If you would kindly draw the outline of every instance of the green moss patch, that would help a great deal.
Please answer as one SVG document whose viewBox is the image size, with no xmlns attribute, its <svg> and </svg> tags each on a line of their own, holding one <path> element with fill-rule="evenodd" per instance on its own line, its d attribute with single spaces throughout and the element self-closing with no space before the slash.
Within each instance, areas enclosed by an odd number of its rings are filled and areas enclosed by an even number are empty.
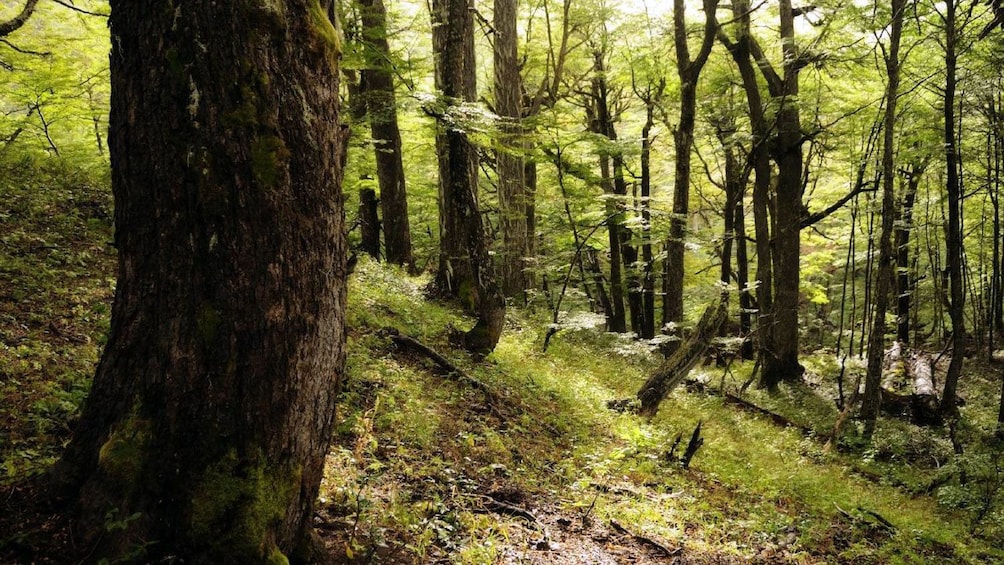
<svg viewBox="0 0 1004 565">
<path fill-rule="evenodd" d="M 231 450 L 219 460 L 206 469 L 191 496 L 190 525 L 193 536 L 207 545 L 215 555 L 231 557 L 242 556 L 246 558 L 264 560 L 270 563 L 284 563 L 286 559 L 271 540 L 270 530 L 283 520 L 291 499 L 300 487 L 301 470 L 297 468 L 277 468 L 269 466 L 259 456 L 254 463 L 241 462 L 235 451 Z"/>
</svg>

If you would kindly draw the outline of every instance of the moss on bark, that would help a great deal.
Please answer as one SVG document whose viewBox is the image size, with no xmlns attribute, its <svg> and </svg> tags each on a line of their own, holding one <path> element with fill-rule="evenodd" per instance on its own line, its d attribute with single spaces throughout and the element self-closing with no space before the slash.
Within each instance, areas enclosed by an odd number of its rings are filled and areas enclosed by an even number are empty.
<svg viewBox="0 0 1004 565">
<path fill-rule="evenodd" d="M 241 462 L 234 450 L 231 450 L 218 461 L 207 468 L 192 493 L 189 517 L 192 534 L 215 555 L 221 557 L 239 556 L 271 563 L 289 563 L 269 535 L 275 524 L 283 520 L 287 509 L 301 482 L 301 470 L 297 468 L 277 468 L 266 463 L 259 456 L 254 463 Z"/>
</svg>

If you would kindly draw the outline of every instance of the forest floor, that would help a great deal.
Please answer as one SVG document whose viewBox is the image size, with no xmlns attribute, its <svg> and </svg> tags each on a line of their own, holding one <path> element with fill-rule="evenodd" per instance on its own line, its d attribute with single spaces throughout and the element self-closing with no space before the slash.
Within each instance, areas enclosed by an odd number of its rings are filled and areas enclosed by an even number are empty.
<svg viewBox="0 0 1004 565">
<path fill-rule="evenodd" d="M 1000 377 L 977 361 L 968 362 L 962 389 L 967 400 L 955 435 L 965 454 L 957 455 L 946 427 L 921 428 L 897 417 L 883 417 L 872 443 L 863 443 L 853 419 L 841 439 L 828 447 L 826 439 L 837 416 L 835 378 L 841 369 L 832 351 L 806 353 L 806 381 L 774 392 L 738 390 L 753 368 L 749 363 L 700 367 L 692 375 L 701 385 L 675 390 L 652 420 L 608 409 L 607 401 L 630 398 L 659 361 L 655 346 L 602 332 L 591 316 L 571 316 L 543 352 L 544 312 L 515 312 L 495 353 L 480 364 L 450 345 L 449 331 L 472 323 L 450 305 L 426 299 L 426 280 L 362 259 L 350 281 L 348 371 L 314 524 L 333 555 L 348 563 L 991 563 L 1004 561 L 1004 448 L 992 439 Z M 57 457 L 85 394 L 107 331 L 114 278 L 110 198 L 105 191 L 80 182 L 37 179 L 3 186 L 0 202 L 0 520 L 0 562 L 86 562 L 88 548 L 76 547 L 56 515 L 32 514 L 27 479 L 43 472 Z M 445 372 L 422 356 L 396 345 L 387 327 L 409 335 L 444 355 L 480 386 Z M 705 442 L 685 469 L 678 458 L 699 422 Z M 783 417 L 791 426 L 739 405 L 724 392 Z M 852 383 L 861 367 L 851 363 L 844 378 Z"/>
</svg>

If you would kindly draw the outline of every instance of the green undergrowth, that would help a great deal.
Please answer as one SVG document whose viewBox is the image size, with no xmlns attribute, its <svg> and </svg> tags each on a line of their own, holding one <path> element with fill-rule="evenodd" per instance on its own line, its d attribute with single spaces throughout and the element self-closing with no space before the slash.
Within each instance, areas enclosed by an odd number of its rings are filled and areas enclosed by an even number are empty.
<svg viewBox="0 0 1004 565">
<path fill-rule="evenodd" d="M 805 383 L 772 393 L 750 389 L 743 398 L 789 419 L 795 427 L 780 427 L 764 415 L 737 408 L 719 393 L 720 388 L 736 394 L 753 367 L 736 362 L 728 368 L 702 367 L 695 374 L 707 383 L 703 392 L 674 391 L 652 421 L 606 409 L 606 401 L 630 397 L 659 360 L 652 352 L 622 339 L 590 329 L 560 332 L 542 353 L 544 321 L 524 312 L 511 313 L 499 348 L 480 365 L 449 344 L 450 328 L 466 329 L 472 322 L 446 304 L 425 299 L 426 279 L 415 279 L 394 268 L 362 260 L 350 284 L 349 369 L 339 415 L 340 425 L 322 491 L 322 514 L 342 526 L 330 545 L 350 560 L 432 561 L 438 558 L 460 563 L 505 562 L 512 546 L 523 542 L 527 526 L 519 519 L 490 511 L 492 499 L 578 523 L 616 523 L 684 550 L 695 562 L 742 561 L 809 563 L 979 563 L 1001 559 L 1000 540 L 990 529 L 974 527 L 969 506 L 939 500 L 939 491 L 919 488 L 947 471 L 948 459 L 935 463 L 915 461 L 934 453 L 943 456 L 945 432 L 884 419 L 871 448 L 856 446 L 857 423 L 851 422 L 845 439 L 827 449 L 824 441 L 838 413 L 822 382 L 835 376 L 815 373 Z M 448 375 L 414 352 L 397 349 L 381 328 L 394 327 L 432 347 L 493 392 L 493 397 Z M 687 470 L 677 459 L 699 421 L 706 441 Z M 672 459 L 668 453 L 678 435 L 682 440 Z"/>
<path fill-rule="evenodd" d="M 546 313 L 510 309 L 502 341 L 485 361 L 477 363 L 451 343 L 450 336 L 474 324 L 451 304 L 427 298 L 428 279 L 363 259 L 351 278 L 347 316 L 348 366 L 315 523 L 331 551 L 351 562 L 517 562 L 545 532 L 499 509 L 498 503 L 533 511 L 552 534 L 564 531 L 563 548 L 548 555 L 573 554 L 576 540 L 602 539 L 613 522 L 683 552 L 689 562 L 834 563 L 984 563 L 1004 560 L 1004 446 L 994 440 L 1000 371 L 970 359 L 961 386 L 966 401 L 953 446 L 947 427 L 921 428 L 903 419 L 883 417 L 870 444 L 861 439 L 860 423 L 850 420 L 841 439 L 825 447 L 837 416 L 835 379 L 841 368 L 830 352 L 802 356 L 808 370 L 804 383 L 769 392 L 752 387 L 739 393 L 753 368 L 749 363 L 698 367 L 691 376 L 704 385 L 675 390 L 652 421 L 607 409 L 607 401 L 630 398 L 661 358 L 649 345 L 597 330 L 594 317 L 572 314 L 543 352 Z M 108 328 L 114 271 L 111 208 L 106 179 L 69 171 L 11 165 L 0 177 L 0 422 L 0 482 L 7 483 L 44 470 L 58 453 L 86 393 Z M 388 327 L 413 337 L 443 355 L 465 375 L 451 375 L 417 352 L 394 344 Z M 699 421 L 705 442 L 687 470 L 677 461 Z M 791 428 L 735 403 L 724 392 L 783 417 Z M 852 363 L 844 371 L 848 390 L 863 368 Z"/>
<path fill-rule="evenodd" d="M 44 470 L 54 459 L 87 392 L 108 326 L 114 282 L 114 250 L 112 246 L 112 199 L 104 173 L 86 173 L 53 163 L 0 162 L 0 353 L 0 484 Z"/>
</svg>

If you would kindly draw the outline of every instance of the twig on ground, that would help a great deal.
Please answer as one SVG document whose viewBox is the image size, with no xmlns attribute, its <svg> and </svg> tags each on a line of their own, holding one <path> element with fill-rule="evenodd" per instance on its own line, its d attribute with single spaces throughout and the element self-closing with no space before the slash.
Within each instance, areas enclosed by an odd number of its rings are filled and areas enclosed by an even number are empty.
<svg viewBox="0 0 1004 565">
<path fill-rule="evenodd" d="M 682 553 L 683 549 L 682 547 L 671 550 L 664 545 L 651 538 L 638 534 L 632 532 L 614 520 L 610 520 L 610 524 L 612 528 L 623 535 L 629 536 L 641 544 L 646 545 L 662 553 L 667 557 L 673 557 Z"/>
<path fill-rule="evenodd" d="M 464 383 L 484 393 L 490 402 L 493 410 L 497 409 L 498 398 L 496 393 L 486 384 L 470 375 L 433 349 L 414 338 L 402 333 L 395 328 L 389 327 L 382 329 L 381 334 L 390 337 L 395 344 L 421 354 L 434 362 L 449 377 Z"/>
</svg>

